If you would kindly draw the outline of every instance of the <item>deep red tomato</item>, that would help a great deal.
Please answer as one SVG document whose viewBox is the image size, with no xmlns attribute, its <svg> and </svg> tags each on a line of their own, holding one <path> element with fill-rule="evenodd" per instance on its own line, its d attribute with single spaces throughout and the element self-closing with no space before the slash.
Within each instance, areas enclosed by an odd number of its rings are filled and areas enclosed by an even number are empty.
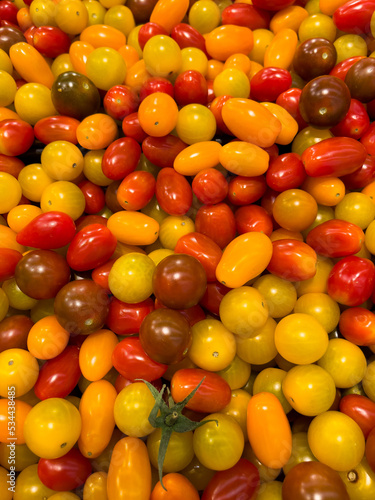
<svg viewBox="0 0 375 500">
<path fill-rule="evenodd" d="M 116 85 L 109 89 L 104 96 L 103 103 L 104 108 L 107 114 L 117 120 L 123 120 L 127 116 L 137 111 L 140 100 L 138 95 L 131 89 L 124 85 Z"/>
<path fill-rule="evenodd" d="M 156 180 L 150 172 L 144 171 L 135 171 L 128 174 L 122 181 L 117 190 L 117 200 L 124 209 L 129 210 L 139 210 L 145 207 L 152 199 L 155 193 Z"/>
<path fill-rule="evenodd" d="M 272 219 L 269 215 L 264 208 L 258 205 L 253 204 L 251 205 L 243 206 L 237 209 L 235 213 L 236 230 L 239 234 L 243 234 L 247 232 L 253 231 L 257 231 L 262 232 L 268 236 L 270 236 L 273 230 L 273 224 Z"/>
<path fill-rule="evenodd" d="M 180 313 L 186 318 L 189 323 L 190 327 L 191 327 L 196 323 L 201 320 L 206 319 L 206 314 L 202 308 L 199 304 L 195 304 L 197 305 L 184 309 L 175 309 Z M 167 307 L 163 304 L 157 299 L 155 299 L 155 309 L 163 308 Z"/>
<path fill-rule="evenodd" d="M 198 232 L 191 232 L 179 238 L 174 250 L 175 253 L 182 253 L 190 255 L 196 258 L 203 266 L 207 276 L 207 281 L 211 282 L 216 280 L 216 275 L 215 273 L 217 265 L 221 258 L 222 254 L 221 248 L 209 237 Z"/>
<path fill-rule="evenodd" d="M 60 458 L 52 459 L 45 459 L 41 458 L 38 463 L 38 476 L 42 483 L 49 488 L 58 491 L 65 491 L 72 490 L 84 484 L 86 480 L 92 472 L 92 466 L 90 460 L 82 455 L 78 449 L 72 448 L 70 451 Z"/>
<path fill-rule="evenodd" d="M 185 176 L 179 173 L 172 168 L 166 167 L 159 172 L 157 177 L 155 194 L 158 202 L 161 208 L 170 215 L 175 215 L 177 216 L 186 214 L 191 206 L 193 197 L 191 187 Z"/>
<path fill-rule="evenodd" d="M 71 39 L 64 31 L 59 28 L 55 26 L 40 26 L 33 32 L 33 43 L 35 48 L 44 56 L 51 58 L 55 58 L 61 54 L 69 52 L 69 48 L 71 43 Z"/>
<path fill-rule="evenodd" d="M 307 233 L 306 243 L 312 247 L 318 254 L 328 257 L 334 258 L 339 257 L 343 257 L 357 253 L 361 249 L 365 236 L 361 228 L 355 224 L 339 219 L 331 219 L 320 224 Z"/>
<path fill-rule="evenodd" d="M 267 188 L 266 180 L 264 175 L 249 177 L 237 175 L 230 180 L 228 188 L 228 200 L 235 205 L 248 205 L 257 201 L 263 196 Z"/>
<path fill-rule="evenodd" d="M 362 136 L 360 140 L 360 142 L 365 146 L 366 150 L 369 155 L 375 156 L 375 122 L 372 122 L 366 131 Z"/>
<path fill-rule="evenodd" d="M 123 302 L 113 296 L 109 308 L 109 312 L 106 323 L 109 328 L 115 333 L 119 335 L 131 335 L 139 332 L 140 325 L 145 317 L 154 310 L 154 303 L 152 299 L 148 298 L 142 302 L 131 304 Z"/>
<path fill-rule="evenodd" d="M 104 217 L 99 215 L 93 214 L 91 215 L 84 215 L 79 218 L 75 221 L 76 225 L 76 229 L 77 233 L 79 231 L 85 227 L 92 224 L 100 224 L 106 226 L 107 226 L 107 219 Z"/>
<path fill-rule="evenodd" d="M 128 174 L 136 169 L 141 155 L 141 147 L 135 139 L 128 137 L 124 137 L 116 140 L 109 145 L 104 154 L 102 160 L 102 171 L 109 179 L 116 180 L 122 179 Z"/>
<path fill-rule="evenodd" d="M 221 376 L 216 373 L 197 368 L 185 368 L 175 372 L 171 380 L 171 394 L 175 402 L 181 402 L 204 378 L 203 382 L 197 391 L 187 404 L 186 408 L 203 413 L 213 413 L 222 410 L 229 402 L 231 398 L 231 390 L 229 385 Z"/>
<path fill-rule="evenodd" d="M 276 102 L 279 105 L 289 112 L 290 114 L 297 122 L 300 130 L 308 126 L 307 125 L 304 119 L 303 119 L 299 109 L 299 102 L 302 91 L 301 89 L 293 87 L 283 92 L 277 97 Z"/>
<path fill-rule="evenodd" d="M 103 189 L 99 186 L 87 180 L 85 180 L 78 184 L 78 186 L 84 194 L 85 200 L 85 213 L 90 214 L 95 214 L 104 208 L 105 204 L 105 195 Z"/>
<path fill-rule="evenodd" d="M 346 175 L 341 177 L 341 178 L 348 190 L 358 190 L 362 189 L 369 184 L 375 179 L 375 157 L 373 156 L 367 155 L 365 161 L 361 167 L 357 170 L 351 174 Z"/>
<path fill-rule="evenodd" d="M 192 188 L 199 201 L 205 204 L 214 204 L 222 202 L 227 196 L 229 189 L 228 181 L 220 171 L 214 168 L 206 168 L 197 173 L 194 178 L 192 184 Z"/>
<path fill-rule="evenodd" d="M 108 283 L 108 279 L 109 273 L 113 265 L 116 260 L 116 258 L 109 260 L 103 264 L 99 266 L 98 266 L 92 271 L 91 276 L 92 280 L 94 281 L 103 288 L 110 294 L 111 293 L 109 287 Z"/>
<path fill-rule="evenodd" d="M 268 29 L 271 17 L 270 13 L 263 9 L 246 3 L 237 3 L 232 5 L 228 5 L 222 12 L 222 25 L 229 24 L 244 26 L 252 30 L 259 29 Z"/>
<path fill-rule="evenodd" d="M 43 249 L 54 249 L 63 247 L 72 241 L 76 233 L 76 227 L 72 218 L 68 215 L 62 212 L 55 211 L 51 211 L 39 215 L 32 220 L 17 234 L 16 241 L 22 245 Z"/>
<path fill-rule="evenodd" d="M 141 49 L 142 50 L 149 39 L 156 35 L 169 35 L 165 28 L 158 24 L 154 22 L 147 22 L 141 26 L 138 32 L 138 42 Z"/>
<path fill-rule="evenodd" d="M 352 173 L 362 166 L 367 156 L 366 148 L 361 143 L 354 139 L 347 137 L 333 137 L 321 141 L 305 149 L 301 157 L 303 163 L 307 174 L 312 177 L 327 176 L 336 176 L 338 177 Z"/>
<path fill-rule="evenodd" d="M 370 119 L 367 113 L 366 108 L 361 102 L 356 99 L 351 99 L 349 110 L 343 120 L 339 124 L 329 130 L 336 136 L 341 136 L 350 137 L 354 139 L 358 139 L 365 133 L 368 128 L 370 124 Z"/>
<path fill-rule="evenodd" d="M 208 107 L 214 115 L 218 129 L 225 134 L 229 135 L 233 135 L 225 124 L 222 115 L 222 108 L 227 100 L 231 99 L 231 95 L 223 95 L 215 97 L 210 103 Z"/>
<path fill-rule="evenodd" d="M 344 338 L 356 345 L 362 346 L 375 344 L 375 314 L 370 310 L 359 307 L 351 307 L 341 312 L 339 323 L 339 329 Z"/>
<path fill-rule="evenodd" d="M 150 382 L 161 377 L 167 369 L 167 365 L 152 360 L 144 351 L 138 337 L 131 337 L 121 340 L 113 351 L 112 358 L 113 364 L 116 370 L 124 377 L 132 381 L 139 379 L 143 379 Z"/>
<path fill-rule="evenodd" d="M 204 234 L 212 239 L 222 249 L 236 236 L 236 227 L 234 215 L 230 207 L 225 203 L 220 203 L 215 205 L 203 205 L 197 212 L 195 222 L 195 228 L 197 232 Z"/>
<path fill-rule="evenodd" d="M 366 104 L 366 110 L 371 121 L 373 121 L 375 117 L 375 99 L 372 100 Z"/>
<path fill-rule="evenodd" d="M 171 32 L 171 38 L 175 40 L 181 49 L 189 47 L 197 48 L 203 51 L 207 56 L 205 44 L 205 40 L 202 34 L 196 29 L 188 24 L 184 23 L 180 23 L 175 25 Z"/>
<path fill-rule="evenodd" d="M 16 157 L 4 155 L 5 154 L 0 154 L 0 172 L 5 172 L 10 174 L 17 178 L 20 172 L 25 165 L 23 161 Z"/>
<path fill-rule="evenodd" d="M 274 67 L 266 67 L 258 71 L 251 79 L 251 87 L 250 98 L 259 101 L 267 101 L 271 102 L 276 100 L 279 95 L 289 89 L 292 84 L 292 78 L 290 72 L 286 69 Z"/>
<path fill-rule="evenodd" d="M 327 280 L 327 292 L 332 298 L 341 304 L 349 306 L 356 306 L 360 305 L 370 297 L 373 291 L 375 283 L 375 267 L 371 260 L 354 256 L 347 256 L 336 263 L 331 270 Z"/>
<path fill-rule="evenodd" d="M 165 78 L 156 76 L 155 77 L 151 77 L 146 80 L 142 85 L 139 92 L 140 101 L 143 101 L 145 97 L 153 93 L 160 92 L 170 95 L 173 99 L 174 95 L 174 88 L 171 82 Z"/>
<path fill-rule="evenodd" d="M 372 470 L 375 472 L 375 429 L 374 427 L 368 436 L 366 443 L 365 454 L 367 460 Z"/>
<path fill-rule="evenodd" d="M 176 157 L 181 151 L 187 147 L 187 144 L 185 143 L 179 138 L 170 134 L 162 137 L 157 137 L 147 136 L 142 143 L 142 150 L 147 159 L 157 166 L 161 168 L 167 167 L 172 168 Z"/>
<path fill-rule="evenodd" d="M 190 104 L 199 104 L 206 105 L 208 101 L 208 94 L 207 81 L 201 73 L 195 70 L 188 70 L 179 74 L 176 79 L 174 85 L 174 97 L 177 103 L 180 107 Z"/>
<path fill-rule="evenodd" d="M 41 400 L 52 398 L 64 398 L 71 393 L 77 384 L 81 375 L 79 363 L 79 347 L 74 345 L 68 345 L 58 356 L 46 361 L 40 370 L 38 378 L 34 386 L 34 390 L 37 397 Z"/>
<path fill-rule="evenodd" d="M 21 314 L 17 314 L 4 318 L 0 323 L 0 353 L 7 349 L 17 348 L 22 349 L 27 349 L 27 340 L 29 332 L 34 323 L 28 316 Z"/>
<path fill-rule="evenodd" d="M 201 498 L 203 500 L 232 500 L 234 497 L 243 500 L 251 500 L 255 498 L 260 485 L 260 478 L 258 468 L 245 458 L 241 458 L 234 466 L 226 470 L 216 472 L 206 487 Z"/>
<path fill-rule="evenodd" d="M 281 239 L 273 242 L 273 253 L 269 264 L 266 269 L 271 273 L 281 278 L 291 281 L 301 281 L 312 278 L 316 273 L 316 268 L 317 256 L 314 250 L 307 244 L 298 240 L 290 239 Z"/>
<path fill-rule="evenodd" d="M 337 28 L 338 29 L 347 33 L 359 34 L 361 33 L 366 34 L 371 33 L 370 26 L 371 18 L 375 8 L 375 0 L 351 0 L 337 8 L 333 14 L 332 18 Z"/>
<path fill-rule="evenodd" d="M 295 0 L 254 0 L 253 3 L 255 6 L 266 10 L 269 11 L 278 11 L 283 9 L 294 3 Z"/>
<path fill-rule="evenodd" d="M 33 127 L 28 123 L 20 119 L 6 119 L 1 121 L 0 122 L 0 153 L 9 156 L 18 156 L 29 150 L 34 141 L 34 134 Z"/>
<path fill-rule="evenodd" d="M 80 122 L 74 118 L 66 116 L 57 115 L 43 118 L 34 125 L 34 133 L 36 138 L 45 144 L 49 144 L 51 142 L 59 140 L 67 141 L 77 145 L 76 130 Z"/>
<path fill-rule="evenodd" d="M 289 152 L 281 155 L 271 161 L 268 169 L 266 173 L 266 181 L 268 186 L 272 189 L 279 192 L 299 187 L 302 184 L 306 177 L 306 173 L 300 156 L 296 153 Z"/>
<path fill-rule="evenodd" d="M 366 56 L 356 56 L 345 59 L 336 65 L 330 72 L 330 76 L 335 76 L 343 80 L 345 80 L 346 75 L 349 70 L 355 63 L 361 59 L 362 59 Z"/>
<path fill-rule="evenodd" d="M 371 431 L 375 426 L 375 402 L 364 396 L 356 394 L 349 394 L 341 398 L 339 408 L 342 413 L 344 413 L 353 419 L 360 427 L 366 439 Z"/>
<path fill-rule="evenodd" d="M 0 3 L 0 19 L 4 21 L 7 21 L 17 26 L 18 25 L 17 16 L 18 9 L 16 5 L 12 2 L 8 0 L 1 0 Z"/>
<path fill-rule="evenodd" d="M 28 43 L 33 46 L 34 46 L 34 42 L 33 40 L 34 34 L 37 28 L 37 26 L 33 25 L 24 31 L 24 36 L 26 39 L 27 43 Z"/>
<path fill-rule="evenodd" d="M 138 117 L 138 111 L 125 117 L 122 122 L 122 130 L 124 134 L 128 137 L 133 139 L 139 143 L 142 143 L 143 140 L 146 139 L 147 135 L 144 131 L 140 125 Z"/>
<path fill-rule="evenodd" d="M 217 281 L 207 283 L 206 291 L 200 301 L 200 304 L 211 313 L 219 316 L 219 311 L 220 303 L 225 294 L 229 292 L 230 288 L 227 287 L 221 283 Z"/>
<path fill-rule="evenodd" d="M 77 271 L 86 271 L 94 268 L 106 262 L 112 256 L 117 244 L 117 239 L 107 227 L 100 224 L 91 224 L 80 230 L 75 236 L 69 246 L 67 254 L 67 261 L 70 267 Z"/>
<path fill-rule="evenodd" d="M 0 283 L 11 278 L 14 276 L 15 270 L 17 263 L 22 259 L 22 254 L 18 251 L 13 249 L 7 248 L 0 248 Z"/>
</svg>

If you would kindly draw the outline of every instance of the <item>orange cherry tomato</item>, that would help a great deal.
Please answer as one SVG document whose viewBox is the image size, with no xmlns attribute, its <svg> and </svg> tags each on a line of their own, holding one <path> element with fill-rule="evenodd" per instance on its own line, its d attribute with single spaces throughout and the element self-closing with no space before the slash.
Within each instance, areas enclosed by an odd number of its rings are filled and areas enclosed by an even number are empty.
<svg viewBox="0 0 375 500">
<path fill-rule="evenodd" d="M 301 22 L 309 16 L 308 11 L 304 8 L 298 5 L 291 5 L 275 13 L 271 20 L 270 25 L 270 30 L 275 34 L 283 29 L 288 28 L 293 30 L 297 32 Z"/>
<path fill-rule="evenodd" d="M 154 137 L 162 137 L 169 134 L 176 127 L 178 116 L 178 108 L 176 103 L 171 96 L 163 92 L 156 92 L 147 96 L 141 103 L 138 110 L 138 116 L 140 124 L 145 133 Z"/>
<path fill-rule="evenodd" d="M 264 67 L 276 67 L 288 69 L 292 63 L 297 45 L 298 41 L 298 37 L 295 31 L 289 28 L 283 28 L 274 37 L 266 50 L 264 58 Z"/>
<path fill-rule="evenodd" d="M 103 378 L 113 366 L 112 359 L 112 353 L 118 342 L 117 336 L 110 330 L 103 329 L 89 335 L 84 341 L 80 349 L 79 358 L 79 363 L 82 374 L 85 378 L 91 381 L 97 381 Z"/>
<path fill-rule="evenodd" d="M 107 446 L 111 438 L 115 425 L 114 414 L 113 410 L 117 392 L 113 385 L 106 380 L 98 380 L 90 384 L 86 389 L 81 398 L 79 409 L 82 421 L 82 427 L 80 436 L 78 440 L 78 445 L 82 454 L 90 459 L 98 457 L 104 450 Z"/>
<path fill-rule="evenodd" d="M 41 209 L 39 207 L 29 204 L 21 204 L 23 205 L 18 205 L 11 209 L 8 214 L 7 219 L 8 226 L 17 233 L 21 231 L 31 220 L 42 213 Z"/>
<path fill-rule="evenodd" d="M 50 316 L 46 316 L 35 323 L 30 330 L 28 335 L 27 342 L 29 352 L 37 358 L 45 360 L 54 358 L 64 350 L 68 343 L 70 335 L 68 331 L 63 328 L 59 323 L 55 315 Z"/>
<path fill-rule="evenodd" d="M 87 43 L 91 44 L 94 48 L 103 47 L 109 47 L 113 48 L 117 50 L 118 49 L 126 44 L 126 38 L 124 34 L 119 30 L 111 26 L 103 24 L 96 24 L 94 25 L 88 26 L 81 32 L 80 36 L 80 40 Z"/>
<path fill-rule="evenodd" d="M 314 197 L 318 204 L 326 206 L 335 206 L 344 198 L 346 191 L 344 182 L 338 177 L 312 177 L 308 176 L 305 180 L 301 187 L 304 190 Z"/>
<path fill-rule="evenodd" d="M 236 288 L 242 286 L 250 280 L 254 278 L 264 271 L 270 262 L 273 250 L 272 243 L 269 237 L 260 232 L 248 232 L 234 238 L 226 247 L 216 269 L 216 277 L 218 281 L 230 288 Z"/>
<path fill-rule="evenodd" d="M 197 490 L 189 480 L 184 475 L 177 473 L 168 473 L 163 478 L 163 482 L 165 489 L 161 485 L 160 481 L 156 484 L 151 494 L 150 500 L 181 500 L 181 492 L 183 492 L 183 496 L 184 500 L 199 500 L 200 496 Z"/>
<path fill-rule="evenodd" d="M 7 226 L 3 225 L 0 224 L 0 248 L 7 248 L 15 250 L 21 253 L 25 252 L 25 246 L 21 245 L 16 241 L 17 233 Z"/>
<path fill-rule="evenodd" d="M 83 119 L 76 130 L 77 138 L 79 144 L 86 149 L 95 150 L 103 149 L 107 147 L 117 138 L 118 132 L 118 128 L 115 120 L 108 115 L 103 113 L 95 113 Z"/>
<path fill-rule="evenodd" d="M 252 397 L 248 403 L 247 412 L 247 430 L 250 444 L 256 456 L 265 466 L 276 469 L 284 466 L 288 461 L 291 455 L 292 447 L 292 435 L 289 423 L 283 408 L 279 400 L 274 394 L 267 392 L 260 392 Z"/>
<path fill-rule="evenodd" d="M 91 43 L 80 41 L 74 41 L 70 46 L 69 50 L 69 54 L 74 70 L 78 72 L 87 76 L 86 63 L 89 55 L 93 52 L 95 48 Z"/>
<path fill-rule="evenodd" d="M 298 132 L 299 127 L 297 122 L 286 109 L 275 103 L 269 102 L 265 102 L 261 104 L 267 109 L 280 121 L 281 125 L 281 130 L 276 138 L 275 143 L 282 145 L 287 145 L 291 143 Z"/>
<path fill-rule="evenodd" d="M 220 153 L 219 158 L 220 164 L 228 171 L 234 174 L 248 177 L 262 175 L 267 171 L 269 164 L 269 155 L 265 150 L 254 144 L 248 142 L 232 141 L 223 146 L 219 152 Z"/>
<path fill-rule="evenodd" d="M 232 133 L 239 139 L 243 141 L 249 142 L 263 148 L 272 146 L 275 142 L 282 129 L 281 122 L 267 109 L 259 103 L 251 99 L 239 98 L 232 98 L 225 102 L 222 108 L 222 117 L 225 124 Z"/>
<path fill-rule="evenodd" d="M 131 245 L 149 245 L 155 242 L 158 237 L 159 231 L 159 223 L 154 219 L 143 213 L 134 211 L 127 211 L 123 210 L 113 214 L 108 220 L 107 227 L 120 242 Z"/>
<path fill-rule="evenodd" d="M 27 82 L 40 83 L 51 89 L 52 85 L 54 81 L 54 77 L 50 67 L 42 55 L 31 45 L 25 42 L 19 42 L 13 45 L 12 45 L 9 51 L 9 55 L 12 63 L 15 69 L 23 79 Z"/>
<path fill-rule="evenodd" d="M 0 442 L 5 443 L 12 441 L 16 442 L 17 445 L 21 445 L 25 443 L 23 432 L 24 422 L 28 413 L 32 407 L 31 405 L 21 400 L 13 399 L 0 399 Z"/>
<path fill-rule="evenodd" d="M 223 25 L 216 28 L 206 35 L 206 48 L 209 55 L 214 59 L 221 61 L 226 61 L 228 57 L 238 53 L 248 55 L 253 47 L 253 34 L 251 30 L 246 27 L 228 24 L 229 25 Z"/>
<path fill-rule="evenodd" d="M 114 500 L 149 500 L 151 493 L 151 466 L 146 445 L 141 439 L 132 437 L 125 437 L 118 441 L 114 447 L 112 454 L 108 472 L 107 487 L 107 494 L 109 499 Z"/>
<path fill-rule="evenodd" d="M 189 7 L 189 0 L 158 0 L 151 14 L 150 18 L 150 22 L 155 23 L 163 27 L 169 34 L 176 25 L 182 21 Z"/>
<path fill-rule="evenodd" d="M 173 166 L 176 171 L 181 174 L 187 176 L 192 176 L 205 169 L 214 167 L 219 164 L 219 156 L 222 148 L 221 144 L 215 141 L 203 141 L 191 145 L 181 151 L 175 158 Z"/>
<path fill-rule="evenodd" d="M 39 375 L 39 366 L 35 357 L 26 350 L 18 348 L 9 348 L 0 353 L 0 395 L 4 398 L 11 397 L 18 397 L 22 396 L 31 390 L 35 383 Z"/>
</svg>

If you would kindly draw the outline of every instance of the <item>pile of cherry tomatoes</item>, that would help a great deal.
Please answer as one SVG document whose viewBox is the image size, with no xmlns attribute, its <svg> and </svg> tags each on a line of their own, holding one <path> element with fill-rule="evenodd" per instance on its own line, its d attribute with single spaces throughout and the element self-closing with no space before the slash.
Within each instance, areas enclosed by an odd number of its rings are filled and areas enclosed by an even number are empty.
<svg viewBox="0 0 375 500">
<path fill-rule="evenodd" d="M 0 500 L 349 500 L 375 499 L 375 149 L 375 0 L 0 0 L 0 365 Z"/>
</svg>

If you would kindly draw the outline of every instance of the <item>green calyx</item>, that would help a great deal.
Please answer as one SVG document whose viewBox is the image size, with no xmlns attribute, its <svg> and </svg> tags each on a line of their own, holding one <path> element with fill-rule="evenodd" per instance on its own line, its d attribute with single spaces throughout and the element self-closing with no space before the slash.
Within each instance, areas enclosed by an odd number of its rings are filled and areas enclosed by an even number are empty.
<svg viewBox="0 0 375 500">
<path fill-rule="evenodd" d="M 188 394 L 184 400 L 179 403 L 175 403 L 168 388 L 164 384 L 160 392 L 149 382 L 142 380 L 147 386 L 155 399 L 155 404 L 149 415 L 148 419 L 153 428 L 161 428 L 161 438 L 158 456 L 158 465 L 159 479 L 163 488 L 165 489 L 162 479 L 162 469 L 170 438 L 173 432 L 182 433 L 192 431 L 208 422 L 214 421 L 212 420 L 207 420 L 200 422 L 194 422 L 182 414 L 182 410 L 197 391 L 204 380 L 204 377 L 198 385 L 194 388 L 192 392 Z M 163 400 L 163 395 L 166 388 L 168 395 L 168 404 Z"/>
</svg>

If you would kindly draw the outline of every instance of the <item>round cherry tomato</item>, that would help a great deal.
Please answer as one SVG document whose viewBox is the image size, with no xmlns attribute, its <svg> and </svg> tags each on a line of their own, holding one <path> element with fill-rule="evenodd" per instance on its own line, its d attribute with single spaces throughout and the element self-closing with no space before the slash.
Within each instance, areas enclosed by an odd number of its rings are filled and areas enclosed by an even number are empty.
<svg viewBox="0 0 375 500">
<path fill-rule="evenodd" d="M 171 168 L 166 167 L 160 171 L 157 177 L 155 194 L 160 207 L 166 212 L 171 215 L 183 215 L 187 213 L 192 203 L 192 190 L 190 185 L 185 177 Z"/>
<path fill-rule="evenodd" d="M 316 268 L 317 256 L 314 250 L 308 245 L 301 241 L 290 239 L 283 239 L 279 240 L 273 241 L 273 250 L 272 255 L 267 266 L 267 270 L 271 273 L 281 278 L 291 281 L 303 281 L 314 277 L 316 273 Z"/>
<path fill-rule="evenodd" d="M 375 316 L 373 312 L 361 307 L 350 307 L 342 312 L 340 316 L 339 326 L 340 332 L 347 340 L 357 345 L 375 345 Z"/>
</svg>

